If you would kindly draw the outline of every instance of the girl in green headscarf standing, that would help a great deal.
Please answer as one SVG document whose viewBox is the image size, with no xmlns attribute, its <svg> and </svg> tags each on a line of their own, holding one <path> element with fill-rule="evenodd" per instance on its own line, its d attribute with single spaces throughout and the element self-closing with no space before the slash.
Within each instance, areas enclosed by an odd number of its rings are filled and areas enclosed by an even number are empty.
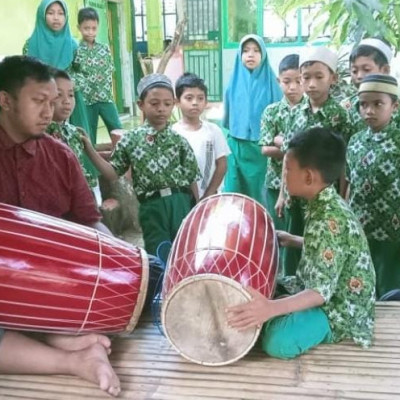
<svg viewBox="0 0 400 400">
<path fill-rule="evenodd" d="M 68 21 L 69 19 L 67 6 L 64 0 L 42 0 L 37 10 L 35 27 L 31 36 L 24 45 L 23 52 L 24 54 L 35 57 L 57 69 L 73 71 L 73 61 L 78 45 L 71 33 Z M 76 104 L 70 119 L 71 124 L 83 128 L 86 132 L 90 132 L 86 108 L 83 97 L 80 91 L 75 90 L 75 100 Z M 92 175 L 98 176 L 97 171 L 87 158 L 85 165 L 90 171 Z"/>
</svg>

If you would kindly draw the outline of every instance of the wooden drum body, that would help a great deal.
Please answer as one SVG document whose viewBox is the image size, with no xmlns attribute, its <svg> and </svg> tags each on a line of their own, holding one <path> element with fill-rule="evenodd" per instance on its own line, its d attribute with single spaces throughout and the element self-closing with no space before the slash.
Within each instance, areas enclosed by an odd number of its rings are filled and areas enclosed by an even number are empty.
<svg viewBox="0 0 400 400">
<path fill-rule="evenodd" d="M 92 332 L 107 333 L 131 332 L 136 324 L 144 303 L 148 281 L 148 262 L 146 253 L 141 249 L 87 227 L 20 208 L 0 203 L 0 327 L 9 329 L 77 334 Z"/>
<path fill-rule="evenodd" d="M 165 333 L 174 348 L 187 359 L 204 365 L 224 365 L 235 361 L 245 355 L 254 344 L 260 332 L 260 327 L 240 332 L 227 326 L 226 307 L 249 301 L 251 297 L 243 287 L 251 286 L 267 297 L 271 297 L 274 291 L 278 262 L 278 251 L 273 223 L 266 211 L 261 205 L 246 196 L 230 193 L 226 193 L 212 196 L 200 202 L 191 212 L 183 222 L 173 245 L 168 262 L 168 267 L 163 286 L 162 321 Z"/>
</svg>

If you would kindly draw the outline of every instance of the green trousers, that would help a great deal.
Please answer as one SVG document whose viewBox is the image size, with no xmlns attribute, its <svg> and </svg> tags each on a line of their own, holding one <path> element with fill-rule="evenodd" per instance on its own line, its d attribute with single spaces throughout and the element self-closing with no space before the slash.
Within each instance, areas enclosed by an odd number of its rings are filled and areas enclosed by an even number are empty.
<svg viewBox="0 0 400 400">
<path fill-rule="evenodd" d="M 145 246 L 145 250 L 150 254 L 155 255 L 159 252 L 159 257 L 166 263 L 170 248 L 170 243 L 172 243 L 176 235 L 183 220 L 191 209 L 191 196 L 186 193 L 173 193 L 172 195 L 148 200 L 140 204 L 139 211 L 139 221 L 142 229 Z"/>
<path fill-rule="evenodd" d="M 287 231 L 287 220 L 285 217 L 285 213 L 282 217 L 278 217 L 275 211 L 275 207 L 277 200 L 279 196 L 279 189 L 275 189 L 267 188 L 266 190 L 266 194 L 267 210 L 272 219 L 274 223 L 275 230 L 280 230 Z M 281 247 L 279 249 L 279 266 L 278 271 L 279 275 L 284 276 L 284 267 L 283 269 L 284 254 L 287 248 Z"/>
<path fill-rule="evenodd" d="M 290 208 L 285 207 L 284 212 L 285 215 L 286 231 L 294 235 L 303 236 L 304 232 L 304 212 L 300 202 L 296 200 L 291 203 Z M 296 271 L 301 257 L 301 249 L 292 247 L 285 247 L 282 252 L 282 262 L 283 276 L 291 276 L 296 275 Z"/>
<path fill-rule="evenodd" d="M 400 289 L 400 242 L 379 241 L 372 239 L 368 239 L 371 255 L 375 269 L 376 277 L 376 291 L 377 299 L 393 289 Z"/>
<path fill-rule="evenodd" d="M 275 189 L 267 188 L 266 195 L 267 206 L 267 210 L 273 221 L 276 230 L 286 230 L 286 221 L 284 217 L 285 216 L 280 217 L 279 218 L 275 211 L 275 207 L 277 200 L 279 196 L 279 189 Z"/>
<path fill-rule="evenodd" d="M 332 343 L 332 334 L 328 319 L 325 313 L 319 306 L 315 308 L 309 309 L 277 317 L 265 323 L 263 328 L 262 337 L 262 347 L 265 352 L 272 357 L 284 359 L 290 359 L 298 356 L 306 352 L 317 345 L 324 343 Z"/>
<path fill-rule="evenodd" d="M 115 104 L 108 102 L 100 102 L 90 105 L 86 106 L 88 118 L 90 129 L 90 133 L 93 143 L 97 143 L 97 133 L 99 115 L 101 117 L 109 133 L 115 129 L 121 129 L 122 125 L 120 121 L 118 112 Z"/>
<path fill-rule="evenodd" d="M 237 139 L 229 136 L 228 142 L 231 152 L 227 159 L 227 171 L 224 183 L 224 192 L 231 192 L 240 193 L 250 197 L 257 201 L 266 207 L 266 193 L 264 189 L 265 177 L 267 165 L 267 158 L 262 155 L 260 146 L 255 142 Z"/>
<path fill-rule="evenodd" d="M 93 145 L 95 144 L 92 137 L 90 129 L 86 107 L 82 93 L 78 90 L 74 91 L 75 99 L 75 107 L 69 119 L 71 124 L 76 126 L 82 128 L 89 136 Z M 98 171 L 90 160 L 86 154 L 84 154 L 84 164 L 85 168 L 93 177 L 97 178 L 99 175 Z"/>
</svg>

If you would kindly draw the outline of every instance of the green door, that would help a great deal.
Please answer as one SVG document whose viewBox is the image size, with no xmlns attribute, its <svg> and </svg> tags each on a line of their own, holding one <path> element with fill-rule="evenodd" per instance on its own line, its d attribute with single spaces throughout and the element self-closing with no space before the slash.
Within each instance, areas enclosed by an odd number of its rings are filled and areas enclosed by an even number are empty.
<svg viewBox="0 0 400 400">
<path fill-rule="evenodd" d="M 204 79 L 208 89 L 208 100 L 216 102 L 222 100 L 222 60 L 221 43 L 220 20 L 220 0 L 186 0 L 186 11 L 188 22 L 186 27 L 183 46 L 184 52 L 185 71 L 194 73 Z"/>
<path fill-rule="evenodd" d="M 123 92 L 122 85 L 122 64 L 121 60 L 120 39 L 119 30 L 118 7 L 120 4 L 108 1 L 108 6 L 109 36 L 109 41 L 115 67 L 115 71 L 113 75 L 113 90 L 115 97 L 115 102 L 119 113 L 124 112 Z"/>
</svg>

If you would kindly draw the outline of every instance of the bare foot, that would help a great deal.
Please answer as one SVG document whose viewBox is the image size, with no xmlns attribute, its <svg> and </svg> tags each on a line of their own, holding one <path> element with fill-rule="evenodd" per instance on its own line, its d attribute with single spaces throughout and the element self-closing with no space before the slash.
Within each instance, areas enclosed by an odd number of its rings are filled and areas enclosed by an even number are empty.
<svg viewBox="0 0 400 400">
<path fill-rule="evenodd" d="M 93 383 L 98 384 L 101 389 L 111 395 L 116 396 L 120 393 L 120 382 L 111 365 L 108 359 L 107 350 L 100 344 L 96 343 L 86 349 L 74 352 L 70 354 L 69 359 L 70 373 Z"/>
<path fill-rule="evenodd" d="M 53 347 L 68 351 L 76 351 L 85 349 L 97 343 L 103 346 L 108 352 L 108 355 L 111 351 L 111 341 L 107 336 L 95 333 L 78 336 L 73 336 L 58 334 L 46 334 L 45 339 L 46 343 Z"/>
</svg>

